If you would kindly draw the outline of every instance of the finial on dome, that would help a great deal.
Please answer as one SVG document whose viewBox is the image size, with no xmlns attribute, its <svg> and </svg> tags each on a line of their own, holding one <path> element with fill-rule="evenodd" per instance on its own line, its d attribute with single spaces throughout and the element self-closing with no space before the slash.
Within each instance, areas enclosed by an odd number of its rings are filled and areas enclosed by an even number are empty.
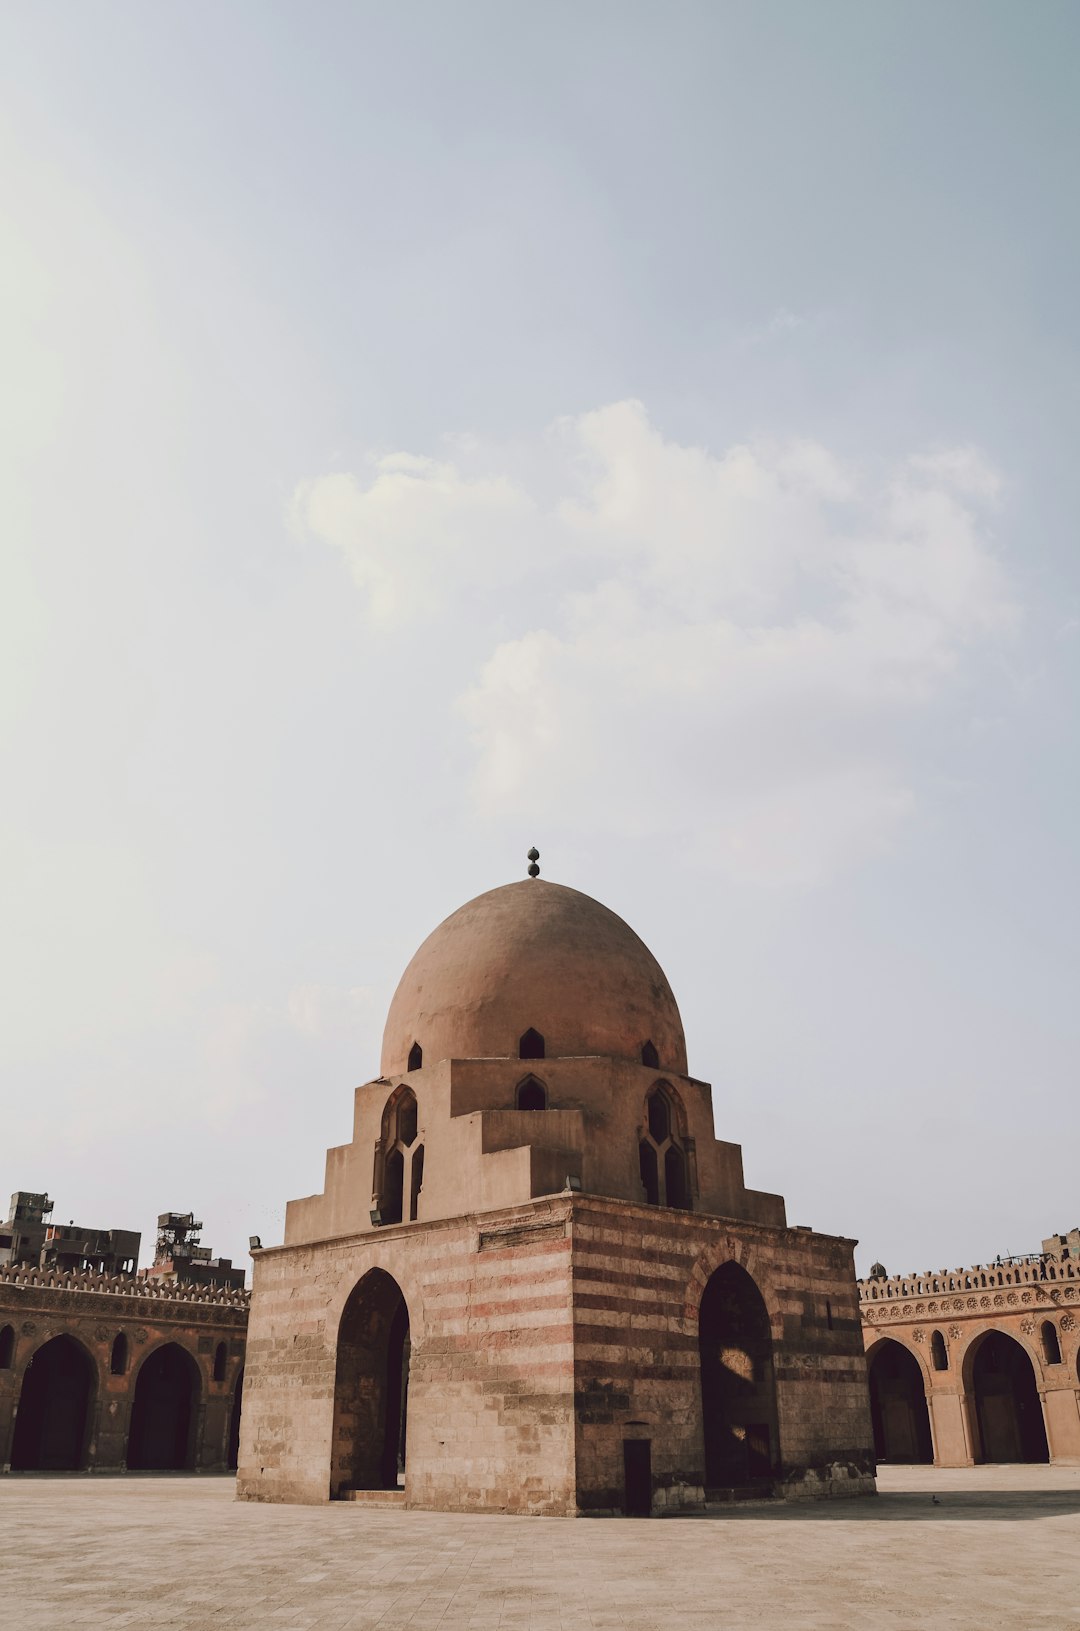
<svg viewBox="0 0 1080 1631">
<path fill-rule="evenodd" d="M 539 857 L 539 852 L 534 845 L 527 853 L 527 858 L 530 863 L 527 870 L 530 878 L 535 878 L 539 875 L 540 869 L 538 865 Z"/>
</svg>

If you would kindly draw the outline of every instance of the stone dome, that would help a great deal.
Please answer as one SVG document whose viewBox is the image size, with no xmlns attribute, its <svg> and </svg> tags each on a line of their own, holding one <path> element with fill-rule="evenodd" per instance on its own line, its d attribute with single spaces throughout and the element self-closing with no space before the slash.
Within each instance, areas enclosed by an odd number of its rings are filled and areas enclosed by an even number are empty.
<svg viewBox="0 0 1080 1631">
<path fill-rule="evenodd" d="M 449 1058 L 518 1057 L 520 1037 L 530 1028 L 543 1036 L 546 1058 L 602 1055 L 640 1063 L 643 1044 L 654 1044 L 661 1069 L 687 1074 L 685 1041 L 679 1009 L 664 973 L 644 943 L 621 918 L 587 894 L 536 877 L 485 892 L 456 910 L 424 941 L 403 974 L 390 1006 L 383 1039 L 381 1070 L 384 1075 L 405 1073 L 412 1045 L 420 1044 L 426 1064 Z"/>
</svg>

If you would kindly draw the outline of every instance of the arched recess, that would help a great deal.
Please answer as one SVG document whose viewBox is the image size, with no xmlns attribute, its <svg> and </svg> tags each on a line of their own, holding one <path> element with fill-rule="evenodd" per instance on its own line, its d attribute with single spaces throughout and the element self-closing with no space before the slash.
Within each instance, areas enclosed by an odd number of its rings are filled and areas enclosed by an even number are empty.
<svg viewBox="0 0 1080 1631">
<path fill-rule="evenodd" d="M 402 1083 L 390 1096 L 383 1111 L 381 1137 L 376 1150 L 372 1205 L 374 1221 L 382 1225 L 401 1223 L 406 1216 L 405 1205 L 406 1197 L 410 1198 L 409 1216 L 414 1218 L 411 1202 L 414 1197 L 414 1163 L 419 1165 L 422 1180 L 422 1145 L 414 1150 L 418 1134 L 418 1108 L 415 1093 Z M 415 1194 L 419 1192 L 419 1181 L 415 1185 Z"/>
<path fill-rule="evenodd" d="M 1045 1320 L 1041 1327 L 1041 1340 L 1044 1362 L 1049 1365 L 1061 1363 L 1062 1358 L 1057 1328 L 1051 1320 Z"/>
<path fill-rule="evenodd" d="M 125 1375 L 128 1367 L 128 1341 L 125 1333 L 121 1332 L 115 1336 L 110 1353 L 110 1374 L 120 1376 Z"/>
<path fill-rule="evenodd" d="M 241 1367 L 234 1386 L 232 1404 L 230 1414 L 228 1439 L 226 1453 L 226 1465 L 231 1470 L 235 1470 L 238 1464 L 244 1371 Z"/>
<path fill-rule="evenodd" d="M 13 1362 L 14 1348 L 14 1327 L 8 1324 L 0 1328 L 0 1369 L 6 1369 L 11 1368 Z"/>
<path fill-rule="evenodd" d="M 522 1035 L 519 1040 L 519 1059 L 545 1059 L 545 1039 L 538 1031 L 530 1027 Z"/>
<path fill-rule="evenodd" d="M 990 1331 L 974 1344 L 965 1358 L 965 1384 L 974 1402 L 979 1441 L 976 1460 L 993 1463 L 1049 1462 L 1049 1450 L 1033 1362 L 1024 1345 L 1000 1331 Z"/>
<path fill-rule="evenodd" d="M 84 1466 L 91 1408 L 97 1380 L 94 1363 L 86 1349 L 72 1337 L 63 1334 L 44 1343 L 33 1355 L 23 1376 L 12 1447 L 11 1465 L 13 1470 L 78 1471 Z"/>
<path fill-rule="evenodd" d="M 524 1111 L 544 1111 L 547 1107 L 547 1091 L 543 1083 L 536 1076 L 530 1075 L 519 1082 L 516 1089 L 516 1109 Z"/>
<path fill-rule="evenodd" d="M 372 1269 L 359 1281 L 347 1300 L 338 1328 L 330 1486 L 331 1499 L 353 1489 L 397 1488 L 405 1481 L 408 1380 L 410 1355 L 410 1326 L 407 1305 L 398 1283 L 382 1269 Z"/>
<path fill-rule="evenodd" d="M 639 1131 L 639 1168 L 644 1197 L 647 1203 L 687 1210 L 692 1208 L 688 1145 L 685 1111 L 674 1089 L 667 1082 L 657 1082 L 646 1095 L 644 1121 Z"/>
<path fill-rule="evenodd" d="M 728 1262 L 716 1269 L 706 1284 L 699 1309 L 699 1340 L 706 1489 L 734 1488 L 768 1482 L 779 1463 L 778 1421 L 771 1330 L 766 1303 L 752 1277 L 736 1262 Z"/>
<path fill-rule="evenodd" d="M 919 1361 L 907 1347 L 892 1338 L 883 1338 L 868 1354 L 869 1385 L 875 1456 L 881 1462 L 912 1464 L 932 1464 L 934 1456 L 924 1376 Z"/>
<path fill-rule="evenodd" d="M 131 1470 L 184 1470 L 194 1467 L 196 1420 L 201 1391 L 198 1366 L 193 1357 L 177 1343 L 166 1343 L 150 1352 L 140 1365 L 135 1384 L 126 1463 Z"/>
<path fill-rule="evenodd" d="M 933 1330 L 930 1347 L 932 1367 L 936 1371 L 945 1371 L 949 1368 L 948 1350 L 943 1333 L 939 1330 Z"/>
</svg>

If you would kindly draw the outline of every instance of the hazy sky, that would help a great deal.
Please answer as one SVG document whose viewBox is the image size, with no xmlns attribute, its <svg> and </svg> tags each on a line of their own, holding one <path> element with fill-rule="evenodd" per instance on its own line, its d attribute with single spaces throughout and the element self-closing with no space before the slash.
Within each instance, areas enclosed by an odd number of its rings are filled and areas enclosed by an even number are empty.
<svg viewBox="0 0 1080 1631">
<path fill-rule="evenodd" d="M 1080 11 L 1072 4 L 693 3 L 57 4 L 10 0 L 0 10 L 0 732 L 3 736 L 0 1189 L 49 1188 L 58 1219 L 151 1230 L 158 1210 L 195 1208 L 215 1249 L 245 1260 L 249 1233 L 280 1240 L 285 1199 L 321 1188 L 323 1150 L 349 1136 L 352 1087 L 376 1074 L 384 1009 L 411 951 L 441 918 L 473 894 L 520 876 L 534 842 L 546 876 L 592 893 L 630 920 L 664 965 L 682 1007 L 693 1072 L 713 1082 L 718 1135 L 743 1142 L 748 1183 L 787 1194 L 789 1220 L 860 1237 L 859 1267 L 935 1268 L 1025 1249 L 1078 1222 L 1077 820 L 1080 611 L 1077 323 Z"/>
</svg>

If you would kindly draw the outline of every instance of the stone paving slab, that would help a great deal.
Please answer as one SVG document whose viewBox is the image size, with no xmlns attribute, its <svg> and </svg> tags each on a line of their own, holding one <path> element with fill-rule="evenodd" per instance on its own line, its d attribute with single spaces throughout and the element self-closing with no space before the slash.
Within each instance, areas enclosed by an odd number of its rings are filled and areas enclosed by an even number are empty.
<svg viewBox="0 0 1080 1631">
<path fill-rule="evenodd" d="M 915 1626 L 942 1631 L 1080 1631 L 1080 1467 L 985 1467 L 972 1469 L 893 1468 L 882 1471 L 877 1499 L 731 1510 L 718 1515 L 660 1520 L 562 1520 L 367 1510 L 348 1503 L 312 1508 L 236 1503 L 231 1480 L 176 1477 L 13 1476 L 0 1479 L 0 1618 L 20 1631 L 108 1628 L 114 1631 L 189 1631 L 258 1627 L 260 1631 L 649 1631 L 842 1631 Z"/>
</svg>

